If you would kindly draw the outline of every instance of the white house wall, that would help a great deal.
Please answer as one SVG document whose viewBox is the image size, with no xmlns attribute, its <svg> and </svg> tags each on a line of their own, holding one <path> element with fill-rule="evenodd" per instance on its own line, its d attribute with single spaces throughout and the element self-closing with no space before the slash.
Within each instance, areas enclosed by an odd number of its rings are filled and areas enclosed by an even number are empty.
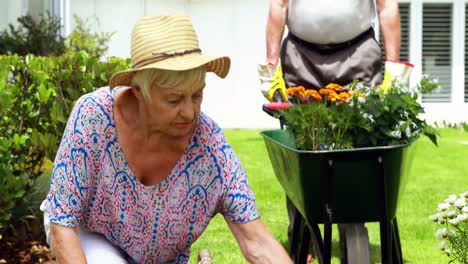
<svg viewBox="0 0 468 264">
<path fill-rule="evenodd" d="M 78 13 L 82 18 L 96 13 L 101 25 L 95 30 L 109 32 L 116 32 L 112 40 L 108 55 L 112 56 L 129 57 L 131 29 L 140 16 L 179 12 L 187 13 L 191 18 L 199 37 L 201 48 L 205 54 L 221 54 L 230 56 L 232 61 L 231 71 L 225 81 L 208 74 L 204 101 L 202 106 L 203 110 L 217 121 L 223 128 L 278 128 L 278 121 L 262 112 L 261 107 L 266 101 L 260 93 L 256 68 L 257 64 L 265 61 L 265 36 L 269 0 L 236 0 L 138 0 L 134 1 L 126 0 L 83 0 L 79 1 L 70 1 L 70 14 Z M 464 39 L 459 26 L 458 30 L 454 29 L 453 69 L 452 88 L 454 94 L 452 103 L 425 103 L 426 116 L 429 121 L 438 121 L 445 120 L 451 122 L 468 121 L 468 107 L 462 98 L 464 85 L 463 80 L 463 52 L 461 43 Z M 421 65 L 422 61 L 421 40 L 422 31 L 421 16 L 423 2 L 454 2 L 455 9 L 453 21 L 457 21 L 463 13 L 464 1 L 460 0 L 424 1 L 420 0 L 412 0 L 411 4 L 410 47 L 410 59 L 416 66 L 412 75 L 413 85 L 421 75 Z"/>
<path fill-rule="evenodd" d="M 130 37 L 132 28 L 140 16 L 182 12 L 190 16 L 199 37 L 200 45 L 204 54 L 227 55 L 231 58 L 231 70 L 227 78 L 222 80 L 211 74 L 208 75 L 202 110 L 213 118 L 224 128 L 275 128 L 279 127 L 279 122 L 262 111 L 261 107 L 266 101 L 261 94 L 257 74 L 257 64 L 265 61 L 265 38 L 268 1 L 229 0 L 168 0 L 164 1 L 150 0 L 139 0 L 135 1 L 125 0 L 83 0 L 79 1 L 70 1 L 70 15 L 77 14 L 83 18 L 96 14 L 100 23 L 96 30 L 107 32 L 115 32 L 107 56 L 130 57 Z M 70 22 L 73 29 L 73 18 Z"/>
<path fill-rule="evenodd" d="M 17 17 L 25 14 L 27 10 L 27 6 L 21 1 L 17 0 L 0 0 L 0 30 L 3 30 L 7 28 L 8 24 L 10 24 L 17 25 L 17 20 L 16 22 Z"/>
<path fill-rule="evenodd" d="M 214 118 L 223 128 L 278 128 L 278 121 L 262 112 L 261 107 L 266 101 L 260 93 L 257 72 L 257 64 L 265 61 L 265 39 L 268 8 L 268 0 L 109 0 L 58 0 L 65 9 L 65 24 L 70 29 L 74 28 L 73 14 L 78 14 L 82 19 L 97 17 L 99 21 L 94 30 L 101 32 L 116 32 L 109 46 L 108 56 L 130 57 L 130 37 L 132 28 L 140 16 L 180 12 L 188 14 L 191 18 L 199 37 L 201 48 L 205 54 L 228 55 L 232 59 L 231 71 L 226 80 L 220 80 L 209 73 L 202 110 Z M 445 2 L 454 3 L 453 22 L 455 26 L 453 30 L 452 73 L 452 103 L 425 103 L 427 118 L 431 121 L 445 120 L 451 122 L 468 121 L 468 104 L 463 102 L 464 78 L 464 7 L 467 0 L 412 0 L 410 8 L 410 60 L 415 66 L 412 76 L 413 85 L 421 75 L 422 51 L 422 4 L 428 2 Z M 6 28 L 6 24 L 15 22 L 16 17 L 25 14 L 27 2 L 39 0 L 0 0 L 0 29 Z M 40 0 L 45 2 L 50 0 Z"/>
</svg>

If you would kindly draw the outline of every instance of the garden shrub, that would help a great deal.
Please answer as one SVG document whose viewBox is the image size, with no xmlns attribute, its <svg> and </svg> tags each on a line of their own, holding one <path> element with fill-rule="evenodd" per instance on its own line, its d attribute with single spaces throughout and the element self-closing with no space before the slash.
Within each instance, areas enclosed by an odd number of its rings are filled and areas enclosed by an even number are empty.
<svg viewBox="0 0 468 264">
<path fill-rule="evenodd" d="M 28 15 L 22 16 L 17 19 L 18 23 L 18 27 L 16 28 L 11 24 L 9 24 L 8 29 L 3 31 L 0 37 L 0 54 L 16 54 L 21 55 L 32 54 L 46 56 L 55 54 L 56 56 L 64 53 L 66 49 L 65 42 L 65 38 L 60 35 L 60 31 L 61 27 L 59 18 L 53 17 L 48 12 L 45 16 L 44 14 L 39 21 L 35 21 L 32 16 Z"/>
<path fill-rule="evenodd" d="M 91 56 L 102 57 L 104 53 L 108 51 L 108 44 L 114 33 L 103 32 L 99 33 L 92 31 L 92 24 L 90 19 L 82 19 L 74 14 L 74 18 L 76 26 L 73 31 L 66 38 L 60 35 L 60 31 L 61 27 L 59 18 L 55 17 L 48 14 L 41 16 L 40 20 L 36 21 L 29 15 L 22 16 L 17 19 L 18 23 L 17 27 L 11 24 L 8 25 L 8 29 L 3 31 L 0 35 L 0 54 L 17 54 L 23 56 L 29 54 L 40 56 L 61 55 L 67 52 L 74 52 L 83 51 L 87 53 Z"/>
<path fill-rule="evenodd" d="M 109 58 L 106 62 L 102 62 L 96 57 L 89 56 L 86 52 L 72 52 L 61 56 L 43 57 L 37 57 L 32 55 L 22 56 L 17 55 L 7 56 L 0 55 L 0 237 L 7 235 L 13 224 L 27 217 L 38 215 L 37 197 L 44 198 L 49 186 L 36 191 L 35 187 L 39 186 L 40 176 L 44 174 L 44 161 L 53 160 L 61 138 L 69 114 L 75 101 L 82 95 L 92 91 L 99 87 L 108 85 L 108 81 L 112 74 L 129 67 L 129 60 L 118 58 Z"/>
<path fill-rule="evenodd" d="M 90 56 L 94 56 L 100 58 L 107 52 L 108 48 L 108 43 L 115 32 L 110 33 L 106 32 L 97 33 L 92 31 L 90 19 L 82 19 L 76 15 L 74 15 L 75 27 L 71 34 L 67 37 L 66 42 L 67 46 L 67 50 L 74 51 L 83 51 L 87 52 Z"/>
</svg>

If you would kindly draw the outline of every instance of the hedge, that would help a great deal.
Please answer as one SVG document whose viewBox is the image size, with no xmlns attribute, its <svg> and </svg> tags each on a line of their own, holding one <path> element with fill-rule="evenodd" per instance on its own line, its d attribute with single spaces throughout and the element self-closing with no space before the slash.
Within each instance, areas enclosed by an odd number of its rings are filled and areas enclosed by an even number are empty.
<svg viewBox="0 0 468 264">
<path fill-rule="evenodd" d="M 14 55 L 10 56 L 0 55 L 0 239 L 6 235 L 9 228 L 26 216 L 24 210 L 20 213 L 16 212 L 19 208 L 27 208 L 31 215 L 38 214 L 38 206 L 28 208 L 27 193 L 33 191 L 38 182 L 38 178 L 44 173 L 44 161 L 53 160 L 56 152 L 69 115 L 75 101 L 82 95 L 103 86 L 107 85 L 112 73 L 129 68 L 130 60 L 113 57 L 104 62 L 83 52 L 72 52 L 56 57 L 39 57 L 31 55 L 22 56 Z"/>
</svg>

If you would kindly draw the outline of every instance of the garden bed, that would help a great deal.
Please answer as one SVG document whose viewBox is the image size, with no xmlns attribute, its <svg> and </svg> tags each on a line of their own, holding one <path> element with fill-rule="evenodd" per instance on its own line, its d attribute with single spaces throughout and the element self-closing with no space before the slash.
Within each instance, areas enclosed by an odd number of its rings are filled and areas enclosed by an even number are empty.
<svg viewBox="0 0 468 264">
<path fill-rule="evenodd" d="M 0 264 L 34 263 L 55 263 L 54 259 L 48 246 L 45 241 L 45 236 L 42 223 L 36 222 L 30 224 L 28 228 L 24 228 L 16 229 L 14 234 L 9 235 L 8 238 L 3 238 L 0 242 Z"/>
</svg>

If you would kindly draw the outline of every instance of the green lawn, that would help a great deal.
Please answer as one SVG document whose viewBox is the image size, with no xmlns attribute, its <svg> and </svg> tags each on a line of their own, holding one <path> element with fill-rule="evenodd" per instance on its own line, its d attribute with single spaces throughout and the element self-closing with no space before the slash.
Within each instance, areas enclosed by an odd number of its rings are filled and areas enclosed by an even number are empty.
<svg viewBox="0 0 468 264">
<path fill-rule="evenodd" d="M 400 197 L 397 215 L 399 224 L 403 254 L 405 263 L 448 263 L 448 258 L 437 249 L 438 242 L 434 235 L 437 226 L 428 220 L 428 216 L 435 213 L 437 205 L 441 202 L 450 194 L 457 194 L 468 190 L 468 133 L 453 129 L 441 129 L 439 147 L 434 146 L 425 138 L 421 138 L 416 144 L 415 157 L 411 171 Z M 224 132 L 241 160 L 248 174 L 250 183 L 256 197 L 257 205 L 265 225 L 282 244 L 286 246 L 288 221 L 285 203 L 285 196 L 273 172 L 263 140 L 258 131 L 248 130 L 229 130 Z M 209 248 L 212 253 L 215 263 L 247 263 L 243 258 L 235 239 L 229 230 L 221 215 L 214 218 L 205 232 L 193 246 L 193 252 L 190 263 L 195 263 L 198 250 L 202 248 Z M 372 263 L 380 263 L 379 227 L 377 223 L 368 223 L 371 245 Z M 334 246 L 333 263 L 339 263 L 339 253 Z M 334 245 L 337 245 L 337 231 L 335 226 L 334 233 Z"/>
</svg>

